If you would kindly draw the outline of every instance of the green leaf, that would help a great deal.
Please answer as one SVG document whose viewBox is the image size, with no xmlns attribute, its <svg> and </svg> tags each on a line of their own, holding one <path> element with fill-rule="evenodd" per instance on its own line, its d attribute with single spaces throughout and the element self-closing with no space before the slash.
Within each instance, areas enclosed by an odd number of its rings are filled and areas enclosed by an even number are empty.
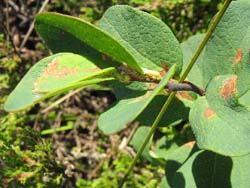
<svg viewBox="0 0 250 188">
<path fill-rule="evenodd" d="M 197 139 L 197 143 L 200 148 L 213 151 L 223 155 L 232 156 L 244 155 L 250 153 L 250 120 L 249 116 L 250 96 L 250 82 L 249 78 L 250 64 L 250 60 L 249 56 L 250 50 L 250 1 L 233 1 L 224 15 L 195 65 L 188 78 L 193 82 L 203 87 L 207 88 L 205 97 L 200 97 L 195 103 L 190 112 L 190 121 Z M 184 60 L 188 61 L 198 44 L 201 36 L 191 37 L 187 42 L 181 45 L 184 53 Z M 240 10 L 243 14 L 238 14 Z"/>
<path fill-rule="evenodd" d="M 180 99 L 174 98 L 169 107 L 164 114 L 158 125 L 159 126 L 174 126 L 179 124 L 184 121 L 188 120 L 189 112 L 190 108 L 184 104 Z M 143 125 L 151 126 L 159 113 L 164 103 L 167 99 L 167 96 L 163 95 L 157 95 L 152 101 L 145 109 L 136 119 L 136 121 L 138 121 Z"/>
<path fill-rule="evenodd" d="M 189 157 L 190 156 L 198 149 L 195 145 L 195 143 L 196 142 L 192 141 L 184 144 L 173 151 L 169 152 L 167 157 L 164 158 L 167 158 L 167 162 L 165 168 L 165 176 L 163 177 L 161 182 L 160 185 L 161 188 L 165 188 L 176 187 L 174 186 L 173 185 L 173 180 L 176 174 L 176 172 Z M 182 187 L 186 187 L 184 184 Z"/>
<path fill-rule="evenodd" d="M 177 64 L 177 73 L 181 73 L 180 72 L 182 65 L 182 54 L 179 43 L 174 35 L 167 25 L 157 18 L 149 14 L 125 5 L 119 5 L 111 7 L 107 10 L 102 18 L 99 22 L 99 27 L 110 34 L 120 42 L 133 56 L 136 60 L 140 66 L 150 69 L 160 70 L 171 67 L 173 64 Z"/>
<path fill-rule="evenodd" d="M 206 87 L 211 79 L 218 75 L 229 74 L 235 74 L 240 75 L 242 70 L 248 69 L 247 64 L 244 64 L 244 62 L 248 57 L 249 46 L 250 20 L 248 19 L 250 15 L 250 1 L 240 1 L 233 1 L 225 13 L 208 42 L 188 76 L 188 79 L 193 81 L 196 84 L 203 87 Z M 195 36 L 191 37 L 185 42 L 184 41 L 181 45 L 183 53 L 184 64 L 183 69 L 184 70 L 198 46 L 201 40 L 204 35 L 200 34 Z M 237 13 L 242 10 L 242 15 Z"/>
<path fill-rule="evenodd" d="M 43 38 L 50 49 L 55 52 L 63 52 L 67 51 L 82 54 L 86 54 L 86 56 L 91 58 L 91 60 L 95 59 L 94 63 L 105 64 L 105 61 L 101 62 L 97 62 L 101 60 L 92 57 L 97 53 L 93 48 L 100 52 L 105 54 L 111 57 L 121 63 L 125 62 L 130 66 L 142 74 L 143 72 L 131 53 L 115 39 L 111 36 L 97 27 L 81 19 L 77 18 L 56 13 L 42 13 L 37 16 L 36 19 L 35 25 L 38 32 Z M 86 52 L 83 51 L 86 50 Z"/>
<path fill-rule="evenodd" d="M 189 145 L 192 145 L 192 142 L 194 145 L 194 136 L 193 134 L 190 126 L 184 126 L 181 131 L 182 132 L 176 130 L 172 128 L 172 134 L 169 132 L 164 136 L 160 139 L 158 140 L 155 146 L 154 155 L 158 158 L 162 158 L 166 160 L 171 159 L 173 158 L 173 154 L 175 156 L 176 151 L 178 151 L 180 147 L 186 143 L 189 143 Z"/>
<path fill-rule="evenodd" d="M 34 65 L 26 74 L 14 90 L 9 96 L 5 104 L 5 110 L 10 111 L 16 111 L 24 109 L 48 97 L 79 87 L 91 84 L 94 84 L 113 79 L 112 77 L 115 70 L 113 67 L 101 70 L 95 65 L 82 56 L 70 53 L 59 53 L 43 59 Z"/>
<path fill-rule="evenodd" d="M 201 41 L 204 36 L 204 34 L 198 34 L 196 35 L 191 37 L 186 41 L 181 44 L 181 46 L 183 53 L 183 63 L 182 74 L 186 68 L 192 57 L 199 45 Z M 189 73 L 186 79 L 187 80 L 189 80 L 194 84 L 200 87 L 205 87 L 203 84 L 203 78 L 202 67 L 203 57 L 203 53 L 201 53 L 201 54 L 196 62 Z"/>
<path fill-rule="evenodd" d="M 229 74 L 238 74 L 237 69 L 243 68 L 240 66 L 246 66 L 243 60 L 245 57 L 249 57 L 249 46 L 250 18 L 249 20 L 250 12 L 250 1 L 233 1 L 230 5 L 217 27 L 213 34 L 211 39 L 208 42 L 204 50 L 203 59 L 201 67 L 202 67 L 203 81 L 204 85 L 207 85 L 209 81 L 213 78 L 218 75 Z M 241 12 L 241 14 L 238 13 Z"/>
<path fill-rule="evenodd" d="M 135 97 L 125 99 L 121 100 L 114 106 L 107 111 L 102 114 L 101 115 L 98 120 L 98 127 L 106 134 L 110 134 L 118 132 L 126 126 L 126 124 L 132 122 L 139 115 L 143 112 L 143 111 L 155 97 L 165 86 L 168 82 L 173 76 L 175 72 L 175 65 L 173 65 L 158 85 L 158 86 L 153 92 L 149 91 L 142 95 L 138 95 Z"/>
<path fill-rule="evenodd" d="M 249 175 L 250 163 L 249 164 L 250 155 L 247 155 L 239 157 L 232 157 L 232 158 L 220 155 L 212 152 L 206 151 L 200 151 L 193 154 L 181 167 L 177 172 L 174 177 L 172 181 L 172 187 L 179 188 L 187 187 L 198 188 L 206 187 L 215 188 L 227 188 L 232 187 L 243 188 L 250 187 Z"/>
<path fill-rule="evenodd" d="M 225 155 L 233 156 L 242 155 L 246 154 L 250 152 L 250 111 L 245 107 L 239 103 L 237 94 L 236 81 L 237 77 L 234 75 L 225 75 L 221 76 L 218 76 L 213 79 L 208 86 L 207 91 L 206 97 L 202 97 L 197 100 L 193 108 L 190 113 L 190 119 L 193 130 L 196 136 L 197 142 L 199 147 L 210 150 Z"/>
<path fill-rule="evenodd" d="M 139 127 L 138 127 L 132 138 L 131 142 L 130 140 L 130 145 L 132 145 L 135 150 L 138 151 L 140 146 L 142 142 L 142 140 L 144 140 L 146 135 L 149 133 L 150 129 L 150 127 L 146 127 L 143 126 Z M 150 150 L 150 146 L 152 141 L 152 137 L 145 147 L 144 151 L 142 153 L 142 157 L 149 161 L 152 161 L 152 157 L 151 157 L 149 152 Z"/>
</svg>

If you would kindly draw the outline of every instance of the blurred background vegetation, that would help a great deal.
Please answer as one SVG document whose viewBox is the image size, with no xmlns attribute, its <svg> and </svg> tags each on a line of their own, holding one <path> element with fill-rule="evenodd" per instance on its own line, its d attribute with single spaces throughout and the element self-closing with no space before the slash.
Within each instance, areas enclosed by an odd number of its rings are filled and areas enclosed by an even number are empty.
<svg viewBox="0 0 250 188">
<path fill-rule="evenodd" d="M 117 187 L 119 181 L 132 159 L 135 153 L 132 147 L 126 144 L 132 135 L 134 128 L 129 128 L 116 135 L 106 136 L 99 132 L 96 125 L 96 120 L 99 114 L 115 101 L 115 97 L 108 91 L 95 91 L 78 89 L 67 94 L 55 97 L 25 112 L 8 113 L 3 110 L 3 104 L 7 96 L 26 72 L 35 62 L 49 54 L 43 42 L 32 28 L 32 24 L 35 16 L 45 4 L 43 11 L 54 11 L 76 16 L 96 24 L 108 7 L 118 4 L 126 4 L 147 12 L 163 20 L 173 31 L 181 43 L 190 36 L 197 33 L 205 32 L 209 23 L 222 4 L 223 0 L 91 0 L 36 0 L 1 0 L 0 6 L 0 96 L 0 187 L 63 187 L 104 188 Z M 159 182 L 164 173 L 164 167 L 159 164 L 153 165 L 142 159 L 127 182 L 126 187 L 141 187 L 154 188 L 159 186 Z"/>
</svg>

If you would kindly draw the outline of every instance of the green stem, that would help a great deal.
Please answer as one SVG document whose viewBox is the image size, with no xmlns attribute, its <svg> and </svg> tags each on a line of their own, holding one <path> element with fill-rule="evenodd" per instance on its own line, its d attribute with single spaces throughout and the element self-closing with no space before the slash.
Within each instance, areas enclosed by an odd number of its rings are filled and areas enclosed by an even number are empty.
<svg viewBox="0 0 250 188">
<path fill-rule="evenodd" d="M 120 188 L 122 187 L 129 174 L 132 170 L 136 162 L 145 148 L 145 147 L 150 139 L 154 133 L 157 126 L 160 121 L 166 110 L 170 104 L 176 93 L 177 92 L 171 92 L 168 98 L 161 109 L 161 110 L 155 120 L 149 132 L 144 140 L 137 153 L 134 159 L 130 165 L 120 184 L 119 187 Z"/>
<path fill-rule="evenodd" d="M 225 12 L 232 0 L 225 0 L 223 6 L 214 19 L 211 23 L 211 24 L 206 33 L 198 48 L 194 54 L 187 67 L 179 80 L 179 83 L 183 82 L 189 73 L 193 66 L 196 61 L 201 53 L 207 42 L 211 36 L 216 27 L 221 19 Z"/>
<path fill-rule="evenodd" d="M 183 82 L 192 68 L 194 64 L 198 58 L 206 44 L 208 40 L 211 36 L 216 27 L 221 19 L 232 0 L 225 0 L 223 6 L 212 22 L 203 39 L 198 48 L 194 54 L 188 65 L 186 69 L 178 81 L 179 83 Z M 131 171 L 132 171 L 135 164 L 141 155 L 146 145 L 154 133 L 156 128 L 158 124 L 165 112 L 168 107 L 172 101 L 176 93 L 177 92 L 171 92 L 169 96 L 158 115 L 155 120 L 150 130 L 150 131 L 144 140 L 137 153 L 131 164 L 128 169 L 123 178 L 118 188 L 122 188 L 123 185 Z"/>
<path fill-rule="evenodd" d="M 41 133 L 41 135 L 53 134 L 53 133 L 65 131 L 73 129 L 74 126 L 73 123 L 69 123 L 71 124 L 65 126 L 54 128 L 43 130 Z"/>
</svg>

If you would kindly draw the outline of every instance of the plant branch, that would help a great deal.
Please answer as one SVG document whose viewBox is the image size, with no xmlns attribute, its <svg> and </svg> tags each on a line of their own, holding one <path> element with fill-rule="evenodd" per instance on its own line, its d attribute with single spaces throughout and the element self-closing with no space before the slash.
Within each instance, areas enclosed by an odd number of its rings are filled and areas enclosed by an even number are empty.
<svg viewBox="0 0 250 188">
<path fill-rule="evenodd" d="M 120 75 L 118 79 L 122 80 L 126 82 L 136 81 L 145 82 L 154 83 L 158 84 L 161 80 L 161 76 L 159 72 L 157 71 L 150 70 L 146 69 L 144 69 L 144 75 L 142 75 L 133 69 L 126 65 L 123 64 L 118 67 L 119 76 Z M 190 82 L 186 81 L 185 81 L 182 83 L 169 82 L 166 86 L 165 89 L 169 90 L 170 91 L 192 91 L 200 95 L 201 96 L 205 95 L 205 91 L 201 88 Z"/>
<path fill-rule="evenodd" d="M 216 27 L 221 19 L 225 12 L 232 0 L 225 0 L 223 6 L 216 16 L 214 20 L 212 20 L 211 24 L 206 33 L 198 48 L 194 54 L 187 67 L 184 72 L 181 76 L 179 80 L 179 83 L 183 82 L 186 78 L 193 66 L 196 61 L 204 48 L 207 42 L 211 36 Z"/>
<path fill-rule="evenodd" d="M 168 89 L 170 91 L 192 91 L 200 95 L 200 96 L 204 96 L 205 95 L 205 91 L 201 88 L 200 88 L 192 83 L 190 82 L 186 82 L 186 81 L 183 83 L 176 83 L 170 82 L 166 85 L 166 89 Z"/>
<path fill-rule="evenodd" d="M 184 81 L 191 69 L 201 53 L 207 42 L 210 37 L 221 19 L 232 0 L 225 0 L 223 6 L 215 18 L 212 22 L 207 32 L 191 60 L 187 68 L 181 76 L 181 77 L 178 82 L 180 83 Z M 166 101 L 157 117 L 154 122 L 150 130 L 150 131 L 144 140 L 137 153 L 134 159 L 129 167 L 127 172 L 126 173 L 119 186 L 119 188 L 122 188 L 123 185 L 131 171 L 132 171 L 135 164 L 138 159 L 141 155 L 146 145 L 154 133 L 157 126 L 163 115 L 168 107 L 172 101 L 176 93 L 175 91 L 172 91 Z"/>
</svg>

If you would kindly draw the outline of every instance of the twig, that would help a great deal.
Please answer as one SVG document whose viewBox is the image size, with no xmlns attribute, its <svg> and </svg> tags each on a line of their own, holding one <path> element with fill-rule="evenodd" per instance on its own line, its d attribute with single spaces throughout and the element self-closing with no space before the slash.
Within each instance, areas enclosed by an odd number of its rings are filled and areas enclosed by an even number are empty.
<svg viewBox="0 0 250 188">
<path fill-rule="evenodd" d="M 81 88 L 79 88 L 75 90 L 70 92 L 66 95 L 63 97 L 59 99 L 49 106 L 40 112 L 42 113 L 46 113 L 46 112 L 51 110 L 52 109 L 57 105 L 61 103 L 70 97 L 77 93 L 83 89 L 83 87 Z"/>
<path fill-rule="evenodd" d="M 20 46 L 20 49 L 22 49 L 26 43 L 34 28 L 35 21 L 33 20 L 32 24 L 30 25 L 29 29 L 22 42 Z M 49 2 L 49 0 L 45 0 L 42 5 L 39 11 L 38 10 L 38 14 L 42 12 L 45 8 L 46 6 Z"/>
<path fill-rule="evenodd" d="M 135 81 L 154 83 L 158 84 L 161 80 L 161 76 L 160 76 L 159 72 L 146 69 L 144 69 L 144 75 L 139 74 L 138 72 L 126 65 L 123 64 L 118 67 L 118 71 L 122 77 L 121 79 L 123 79 L 124 76 L 125 83 L 127 80 L 128 82 Z M 201 96 L 205 95 L 205 91 L 194 84 L 188 81 L 183 81 L 182 83 L 178 83 L 170 82 L 166 85 L 165 89 L 167 89 L 170 91 L 192 91 L 200 95 Z"/>
<path fill-rule="evenodd" d="M 200 96 L 204 96 L 205 95 L 205 91 L 201 88 L 200 88 L 192 83 L 190 82 L 185 81 L 182 83 L 176 83 L 170 82 L 166 85 L 166 89 L 168 89 L 170 91 L 192 91 L 200 95 Z"/>
</svg>

